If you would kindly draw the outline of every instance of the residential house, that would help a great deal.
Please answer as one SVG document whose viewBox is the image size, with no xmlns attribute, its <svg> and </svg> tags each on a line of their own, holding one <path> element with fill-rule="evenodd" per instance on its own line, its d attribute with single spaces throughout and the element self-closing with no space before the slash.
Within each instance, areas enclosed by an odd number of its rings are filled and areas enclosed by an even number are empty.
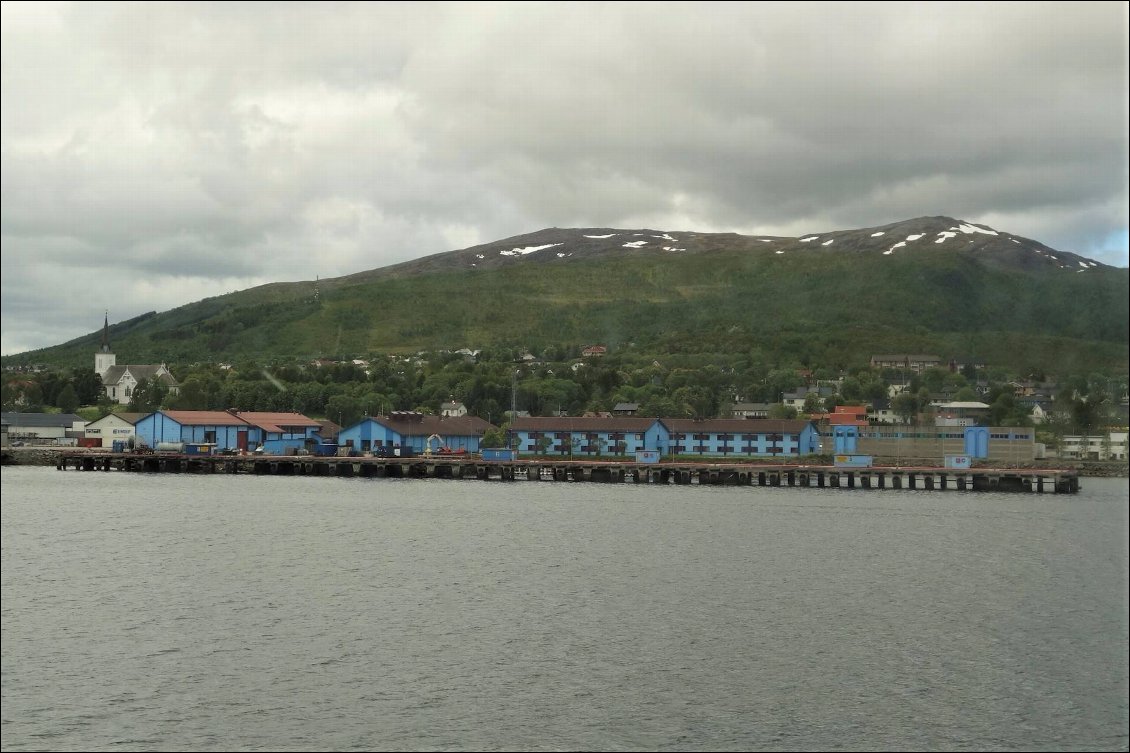
<svg viewBox="0 0 1130 753">
<path fill-rule="evenodd" d="M 836 393 L 831 386 L 822 385 L 815 387 L 800 387 L 796 391 L 783 393 L 782 398 L 782 403 L 787 407 L 791 407 L 800 412 L 804 410 L 808 395 L 812 394 L 822 400 Z"/>
<path fill-rule="evenodd" d="M 951 358 L 948 369 L 952 372 L 959 372 L 969 367 L 979 370 L 987 369 L 987 362 L 982 358 L 969 356 Z"/>
<path fill-rule="evenodd" d="M 836 406 L 832 412 L 813 417 L 822 423 L 831 426 L 849 426 L 866 427 L 870 425 L 867 415 L 868 410 L 867 406 L 851 405 Z"/>
<path fill-rule="evenodd" d="M 607 347 L 602 345 L 591 345 L 583 348 L 581 352 L 582 357 L 600 357 L 606 355 L 607 351 Z"/>
<path fill-rule="evenodd" d="M 988 419 L 991 406 L 983 402 L 971 401 L 953 401 L 949 402 L 939 402 L 933 404 L 937 411 L 935 418 L 935 425 L 940 427 L 945 426 L 973 426 L 982 424 Z"/>
<path fill-rule="evenodd" d="M 461 402 L 452 400 L 441 404 L 441 415 L 445 417 L 462 417 L 468 414 L 466 406 Z"/>
<path fill-rule="evenodd" d="M 768 418 L 772 406 L 766 403 L 734 402 L 722 410 L 720 418 L 749 418 L 753 419 Z"/>
<path fill-rule="evenodd" d="M 891 406 L 891 400 L 873 400 L 870 404 L 867 411 L 867 417 L 870 423 L 879 423 L 892 424 L 901 422 L 901 417 L 897 415 Z"/>
<path fill-rule="evenodd" d="M 912 373 L 919 374 L 930 368 L 940 367 L 941 358 L 935 355 L 909 354 L 896 354 L 894 355 L 873 355 L 870 360 L 870 368 L 885 369 L 893 369 L 907 371 Z"/>
<path fill-rule="evenodd" d="M 622 416 L 634 416 L 639 410 L 639 404 L 632 402 L 622 402 L 615 405 L 612 410 L 613 415 Z"/>
<path fill-rule="evenodd" d="M 1034 424 L 1040 424 L 1045 423 L 1052 419 L 1054 401 L 1052 397 L 1044 394 L 1037 393 L 1018 398 L 1018 402 L 1029 410 L 1029 415 Z"/>
</svg>

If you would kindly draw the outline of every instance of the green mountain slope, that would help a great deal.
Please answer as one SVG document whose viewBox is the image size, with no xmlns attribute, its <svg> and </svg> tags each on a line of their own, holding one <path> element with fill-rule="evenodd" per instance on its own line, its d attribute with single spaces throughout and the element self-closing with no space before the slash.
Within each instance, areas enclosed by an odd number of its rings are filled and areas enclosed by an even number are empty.
<svg viewBox="0 0 1130 753">
<path fill-rule="evenodd" d="M 275 284 L 210 299 L 113 325 L 110 339 L 121 363 L 221 361 L 354 356 L 376 352 L 509 346 L 537 349 L 565 343 L 634 344 L 660 352 L 761 350 L 804 362 L 851 365 L 880 352 L 936 352 L 942 355 L 977 355 L 999 365 L 1059 372 L 1066 366 L 1126 370 L 1130 316 L 1128 270 L 1107 267 L 1033 243 L 976 228 L 963 237 L 948 218 L 926 218 L 878 230 L 840 231 L 810 241 L 701 234 L 658 235 L 653 231 L 584 231 L 556 229 L 346 277 L 314 283 Z M 20 361 L 82 366 L 89 363 L 102 333 L 95 332 L 66 344 L 5 359 L 6 365 Z M 667 248 L 637 247 L 649 235 Z"/>
</svg>

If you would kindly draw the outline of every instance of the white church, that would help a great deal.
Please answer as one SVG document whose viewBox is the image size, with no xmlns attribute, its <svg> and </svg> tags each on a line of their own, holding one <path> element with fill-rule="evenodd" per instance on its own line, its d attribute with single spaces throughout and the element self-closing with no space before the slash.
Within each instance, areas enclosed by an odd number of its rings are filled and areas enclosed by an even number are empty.
<svg viewBox="0 0 1130 753">
<path fill-rule="evenodd" d="M 116 365 L 116 357 L 110 347 L 108 333 L 108 313 L 105 320 L 101 346 L 95 354 L 94 369 L 100 376 L 107 397 L 120 404 L 128 404 L 131 400 L 135 387 L 142 382 L 156 377 L 171 395 L 179 394 L 179 384 L 164 364 L 124 365 Z"/>
</svg>

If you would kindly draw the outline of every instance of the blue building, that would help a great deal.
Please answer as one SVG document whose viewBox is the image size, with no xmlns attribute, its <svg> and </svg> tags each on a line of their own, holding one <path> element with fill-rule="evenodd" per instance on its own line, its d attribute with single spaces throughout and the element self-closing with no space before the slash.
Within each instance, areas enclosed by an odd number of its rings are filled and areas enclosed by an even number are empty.
<svg viewBox="0 0 1130 753">
<path fill-rule="evenodd" d="M 781 458 L 793 458 L 821 452 L 820 432 L 812 422 L 804 420 L 754 419 L 660 419 L 669 431 L 669 445 L 662 453 L 671 455 L 734 456 Z"/>
<path fill-rule="evenodd" d="M 137 442 L 154 449 L 163 443 L 206 444 L 214 445 L 216 450 L 247 450 L 252 426 L 232 412 L 220 411 L 158 411 L 138 420 L 133 426 Z"/>
<path fill-rule="evenodd" d="M 652 450 L 664 455 L 767 457 L 793 458 L 820 452 L 820 434 L 811 422 L 799 420 L 742 419 L 712 419 L 704 420 L 614 416 L 610 417 L 518 417 L 512 425 L 519 454 L 564 455 L 591 457 L 606 455 L 631 455 L 640 450 Z"/>
<path fill-rule="evenodd" d="M 483 419 L 473 416 L 434 416 L 413 412 L 394 412 L 390 415 L 367 417 L 338 433 L 337 442 L 340 447 L 348 447 L 351 451 L 395 454 L 396 450 L 417 455 L 444 449 L 456 452 L 474 453 L 479 451 L 483 434 L 494 427 Z"/>
<path fill-rule="evenodd" d="M 265 454 L 286 454 L 288 450 L 295 450 L 321 442 L 316 433 L 321 425 L 300 413 L 270 413 L 222 411 L 159 411 L 138 420 L 133 427 L 138 442 L 155 449 L 162 443 L 208 444 L 218 451 L 228 450 L 245 452 L 263 446 Z"/>
<path fill-rule="evenodd" d="M 322 443 L 320 435 L 321 424 L 301 414 L 295 413 L 263 412 L 240 412 L 235 414 L 250 425 L 248 439 L 251 446 L 256 448 L 262 446 L 265 454 L 280 455 Z"/>
<path fill-rule="evenodd" d="M 630 455 L 640 450 L 654 450 L 665 441 L 667 430 L 658 419 L 629 416 L 589 417 L 567 417 L 516 417 L 512 424 L 513 446 L 521 454 L 527 454 L 592 457 L 600 455 Z"/>
</svg>

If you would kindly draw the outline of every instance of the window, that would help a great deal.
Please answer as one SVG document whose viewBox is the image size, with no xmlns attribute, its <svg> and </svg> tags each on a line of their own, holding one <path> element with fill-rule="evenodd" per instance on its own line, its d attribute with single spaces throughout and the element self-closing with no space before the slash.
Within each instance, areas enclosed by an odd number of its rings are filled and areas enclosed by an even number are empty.
<svg viewBox="0 0 1130 753">
<path fill-rule="evenodd" d="M 204 431 L 204 443 L 212 444 L 216 443 L 216 431 Z"/>
</svg>

